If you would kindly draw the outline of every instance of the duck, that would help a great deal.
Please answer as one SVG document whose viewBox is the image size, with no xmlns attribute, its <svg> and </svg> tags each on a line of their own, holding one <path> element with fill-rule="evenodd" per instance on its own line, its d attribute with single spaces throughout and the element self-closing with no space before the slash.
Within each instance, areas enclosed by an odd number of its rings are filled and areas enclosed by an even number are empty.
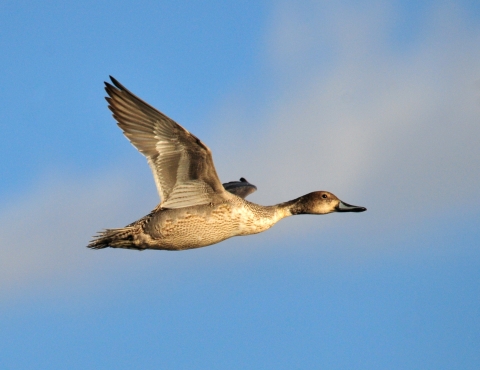
<svg viewBox="0 0 480 370">
<path fill-rule="evenodd" d="M 232 181 L 222 184 L 216 171 L 211 151 L 202 141 L 183 127 L 132 93 L 110 75 L 111 83 L 105 81 L 106 99 L 115 120 L 125 136 L 138 151 L 145 156 L 153 174 L 154 179 L 161 201 L 149 214 L 122 228 L 105 229 L 97 233 L 86 247 L 93 249 L 118 248 L 138 250 L 142 251 L 147 249 L 177 251 L 198 248 L 216 244 L 232 237 L 256 234 L 267 230 L 282 219 L 290 216 L 303 214 L 322 215 L 334 212 L 365 212 L 366 208 L 345 203 L 329 191 L 315 191 L 289 201 L 266 207 L 244 199 L 258 189 L 243 177 L 238 181 Z"/>
</svg>

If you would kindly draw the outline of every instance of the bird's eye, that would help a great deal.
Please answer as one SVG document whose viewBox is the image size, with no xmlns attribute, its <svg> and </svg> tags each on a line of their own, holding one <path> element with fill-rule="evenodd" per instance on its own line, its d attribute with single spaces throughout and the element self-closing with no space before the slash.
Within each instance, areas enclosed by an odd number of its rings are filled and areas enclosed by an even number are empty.
<svg viewBox="0 0 480 370">
<path fill-rule="evenodd" d="M 326 199 L 328 197 L 326 196 L 328 195 L 324 194 L 323 193 L 322 198 Z"/>
</svg>

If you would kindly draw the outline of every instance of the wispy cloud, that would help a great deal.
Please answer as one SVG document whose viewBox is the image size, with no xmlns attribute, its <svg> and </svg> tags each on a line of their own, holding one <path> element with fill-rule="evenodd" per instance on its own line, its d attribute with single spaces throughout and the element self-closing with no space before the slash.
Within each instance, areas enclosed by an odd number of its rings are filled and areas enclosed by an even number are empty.
<svg viewBox="0 0 480 370">
<path fill-rule="evenodd" d="M 216 162 L 231 175 L 230 163 L 239 162 L 251 172 L 252 181 L 262 183 L 258 192 L 265 191 L 268 202 L 320 188 L 330 190 L 349 201 L 357 201 L 374 208 L 382 222 L 395 221 L 396 217 L 385 217 L 391 208 L 382 213 L 381 208 L 388 203 L 407 218 L 416 213 L 423 216 L 480 200 L 476 188 L 480 178 L 480 147 L 477 142 L 480 135 L 480 78 L 479 51 L 480 29 L 471 22 L 464 10 L 452 4 L 433 7 L 421 30 L 409 47 L 399 45 L 390 37 L 395 27 L 395 9 L 373 3 L 361 9 L 340 4 L 312 6 L 280 5 L 276 13 L 267 44 L 271 47 L 267 60 L 278 67 L 273 72 L 276 82 L 271 95 L 278 98 L 253 119 L 259 120 L 251 126 L 258 127 L 265 124 L 271 129 L 250 135 L 261 137 L 239 159 L 236 151 Z M 233 124 L 241 120 L 233 118 Z"/>
<path fill-rule="evenodd" d="M 95 265 L 105 262 L 104 256 L 98 255 L 93 258 L 90 250 L 85 247 L 93 234 L 103 227 L 111 227 L 120 226 L 131 221 L 131 215 L 137 213 L 137 218 L 149 210 L 145 206 L 145 197 L 141 194 L 134 194 L 134 181 L 116 170 L 93 178 L 81 179 L 56 175 L 44 179 L 33 193 L 24 196 L 0 211 L 0 238 L 2 246 L 0 260 L 0 291 L 14 293 L 16 289 L 30 285 L 34 286 L 60 282 L 73 276 L 89 279 L 89 271 Z M 143 186 L 136 183 L 137 190 Z"/>
</svg>

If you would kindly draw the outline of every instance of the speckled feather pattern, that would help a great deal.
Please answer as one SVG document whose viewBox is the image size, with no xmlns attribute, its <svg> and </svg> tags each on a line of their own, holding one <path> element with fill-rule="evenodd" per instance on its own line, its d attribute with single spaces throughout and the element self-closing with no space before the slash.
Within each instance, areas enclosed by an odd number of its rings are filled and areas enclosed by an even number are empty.
<svg viewBox="0 0 480 370">
<path fill-rule="evenodd" d="M 140 220 L 130 226 L 132 238 L 129 247 L 135 249 L 151 249 L 182 250 L 202 247 L 218 243 L 226 239 L 236 236 L 255 234 L 267 230 L 277 222 L 285 214 L 272 207 L 264 207 L 247 201 L 236 196 L 231 196 L 231 198 L 217 205 L 213 204 L 175 209 L 160 209 L 153 213 L 150 218 Z M 128 248 L 123 239 L 120 247 Z M 113 239 L 110 244 L 114 247 L 116 243 Z"/>
</svg>

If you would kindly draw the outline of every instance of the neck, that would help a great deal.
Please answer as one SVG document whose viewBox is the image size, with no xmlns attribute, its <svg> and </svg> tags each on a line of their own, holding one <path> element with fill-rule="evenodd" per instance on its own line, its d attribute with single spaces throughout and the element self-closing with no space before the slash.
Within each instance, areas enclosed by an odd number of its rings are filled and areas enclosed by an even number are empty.
<svg viewBox="0 0 480 370">
<path fill-rule="evenodd" d="M 303 201 L 303 196 L 292 200 L 278 204 L 275 206 L 280 217 L 278 218 L 282 218 L 294 215 L 302 214 L 306 213 L 305 211 L 305 207 Z"/>
</svg>

